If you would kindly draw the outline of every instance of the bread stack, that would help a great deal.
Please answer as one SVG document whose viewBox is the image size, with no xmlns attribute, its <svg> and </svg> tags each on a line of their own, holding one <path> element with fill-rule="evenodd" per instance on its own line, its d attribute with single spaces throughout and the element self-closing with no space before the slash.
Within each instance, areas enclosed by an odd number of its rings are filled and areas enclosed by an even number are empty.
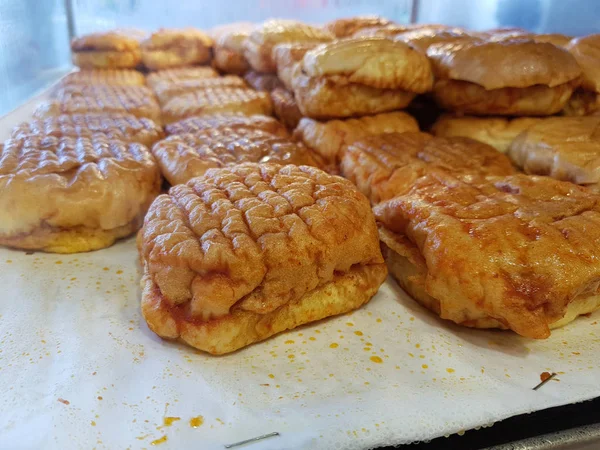
<svg viewBox="0 0 600 450">
<path fill-rule="evenodd" d="M 74 39 L 73 60 L 81 69 L 64 78 L 51 92 L 51 100 L 35 110 L 36 120 L 17 126 L 0 150 L 0 210 L 7 212 L 0 228 L 0 245 L 53 252 L 77 252 L 103 248 L 139 230 L 137 243 L 143 268 L 142 312 L 150 328 L 165 339 L 176 339 L 213 354 L 228 353 L 285 330 L 360 307 L 375 294 L 389 271 L 411 296 L 441 317 L 468 327 L 510 329 L 529 338 L 546 338 L 553 329 L 600 307 L 600 197 L 594 192 L 600 179 L 598 116 L 579 116 L 597 111 L 598 99 L 594 62 L 596 36 L 574 39 L 556 35 L 533 35 L 522 30 L 495 30 L 477 33 L 441 25 L 401 25 L 376 16 L 339 19 L 319 27 L 288 20 L 270 20 L 260 25 L 234 24 L 204 31 L 163 29 L 151 34 L 123 29 Z M 406 111 L 420 111 L 420 124 L 436 122 L 429 133 L 420 131 L 418 121 Z M 162 179 L 172 186 L 161 194 Z"/>
</svg>

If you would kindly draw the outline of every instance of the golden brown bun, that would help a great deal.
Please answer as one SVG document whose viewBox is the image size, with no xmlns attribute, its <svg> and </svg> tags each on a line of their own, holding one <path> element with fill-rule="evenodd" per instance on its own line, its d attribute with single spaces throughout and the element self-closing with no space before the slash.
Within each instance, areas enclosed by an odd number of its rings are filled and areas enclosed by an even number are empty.
<svg viewBox="0 0 600 450">
<path fill-rule="evenodd" d="M 329 164 L 337 166 L 343 154 L 345 146 L 360 138 L 372 135 L 395 132 L 399 133 L 420 131 L 418 125 L 413 117 L 403 112 L 392 112 L 344 120 L 333 120 L 326 122 L 321 122 L 308 118 L 302 118 L 293 135 L 308 147 L 314 150 Z"/>
<path fill-rule="evenodd" d="M 294 71 L 293 79 L 294 97 L 303 116 L 323 120 L 375 114 L 401 109 L 408 106 L 416 94 L 412 92 L 388 89 L 380 89 L 354 83 L 348 84 L 338 84 L 327 77 L 309 77 L 302 73 L 299 64 Z"/>
<path fill-rule="evenodd" d="M 90 138 L 97 133 L 105 134 L 108 138 L 119 140 L 124 142 L 139 143 L 148 147 L 164 136 L 163 129 L 147 118 L 139 118 L 127 113 L 86 113 L 82 114 L 62 115 L 50 117 L 43 120 L 35 120 L 18 125 L 12 130 L 11 137 L 15 139 L 22 139 L 33 136 L 43 137 L 50 136 L 58 138 L 65 137 L 75 138 L 80 137 Z"/>
<path fill-rule="evenodd" d="M 228 76 L 209 78 L 191 79 L 174 82 L 155 83 L 153 89 L 160 103 L 164 104 L 172 98 L 184 94 L 195 91 L 207 89 L 232 88 L 248 88 L 246 82 L 240 77 L 233 75 Z"/>
<path fill-rule="evenodd" d="M 72 64 L 82 69 L 133 69 L 139 66 L 143 62 L 140 49 L 128 51 L 81 51 L 72 53 Z"/>
<path fill-rule="evenodd" d="M 441 137 L 456 137 L 458 136 L 467 137 L 490 145 L 500 152 L 506 153 L 511 143 L 519 134 L 540 121 L 545 119 L 529 117 L 515 118 L 492 117 L 456 116 L 448 114 L 444 114 L 435 122 L 431 130 L 432 134 Z"/>
<path fill-rule="evenodd" d="M 265 73 L 276 73 L 276 67 L 272 57 L 272 50 L 275 45 L 286 42 L 315 42 L 319 43 L 333 40 L 334 36 L 326 31 L 294 20 L 272 19 L 265 22 L 261 25 L 255 28 L 244 42 L 244 54 L 250 65 L 255 71 Z"/>
<path fill-rule="evenodd" d="M 129 113 L 139 118 L 148 118 L 160 126 L 161 122 L 160 108 L 152 91 L 144 86 L 81 85 L 70 85 L 52 92 L 55 100 L 40 104 L 33 115 L 38 119 L 45 119 L 49 117 L 68 114 L 103 113 L 107 114 L 118 113 Z"/>
<path fill-rule="evenodd" d="M 293 93 L 283 88 L 276 88 L 270 93 L 273 106 L 274 115 L 288 128 L 292 131 L 298 124 L 303 116 L 299 109 L 294 97 Z"/>
<path fill-rule="evenodd" d="M 275 118 L 263 115 L 245 115 L 237 113 L 230 113 L 228 114 L 219 114 L 190 117 L 181 121 L 166 125 L 165 130 L 168 135 L 194 133 L 212 129 L 219 130 L 226 128 L 237 130 L 238 129 L 251 129 L 264 131 L 280 137 L 290 137 L 287 129 L 278 121 Z"/>
<path fill-rule="evenodd" d="M 163 124 L 168 124 L 193 116 L 220 113 L 242 113 L 248 115 L 258 114 L 271 115 L 272 110 L 272 106 L 269 94 L 245 88 L 222 88 L 218 89 L 206 89 L 199 91 L 193 91 L 173 98 L 164 104 L 162 111 Z"/>
<path fill-rule="evenodd" d="M 566 35 L 555 33 L 550 33 L 546 34 L 535 34 L 530 38 L 536 42 L 549 43 L 561 47 L 566 47 L 569 42 L 571 41 L 572 37 Z"/>
<path fill-rule="evenodd" d="M 254 89 L 258 91 L 265 92 L 270 92 L 277 88 L 282 87 L 282 83 L 278 78 L 276 74 L 266 74 L 257 72 L 252 70 L 247 72 L 244 76 L 244 80 Z"/>
<path fill-rule="evenodd" d="M 117 29 L 110 31 L 93 33 L 74 38 L 71 42 L 71 49 L 73 52 L 82 51 L 110 51 L 123 52 L 135 50 L 139 50 L 141 41 L 147 36 L 145 31 L 133 29 Z"/>
<path fill-rule="evenodd" d="M 72 72 L 63 77 L 57 85 L 61 88 L 65 86 L 74 84 L 77 85 L 103 84 L 129 86 L 141 86 L 145 85 L 145 78 L 142 73 L 134 70 L 122 69 L 106 69 L 102 70 L 90 69 Z"/>
<path fill-rule="evenodd" d="M 567 116 L 580 116 L 597 115 L 600 110 L 600 94 L 596 92 L 591 91 L 580 88 L 578 88 L 573 93 L 561 113 Z"/>
<path fill-rule="evenodd" d="M 94 33 L 75 38 L 71 41 L 72 59 L 74 65 L 83 68 L 91 69 L 96 68 L 103 69 L 134 68 L 140 64 L 141 60 L 140 41 L 146 36 L 145 32 L 138 30 L 114 30 L 112 31 Z"/>
<path fill-rule="evenodd" d="M 293 90 L 292 81 L 292 76 L 295 64 L 299 63 L 307 52 L 316 47 L 319 43 L 286 43 L 277 45 L 273 48 L 272 55 L 273 59 L 277 68 L 277 76 L 283 85 L 288 90 Z"/>
<path fill-rule="evenodd" d="M 189 134 L 173 135 L 166 139 L 157 143 L 153 146 L 152 151 L 158 162 L 164 176 L 172 185 L 185 183 L 192 178 L 203 175 L 208 169 L 227 167 L 247 162 L 258 163 L 270 162 L 286 164 L 321 166 L 321 162 L 312 151 L 287 137 L 280 137 L 258 129 L 246 128 L 239 128 L 235 129 L 223 127 L 219 129 L 209 129 Z"/>
<path fill-rule="evenodd" d="M 472 32 L 472 34 L 483 39 L 493 42 L 523 38 L 529 39 L 534 34 L 524 29 L 519 27 L 501 27 L 479 32 Z"/>
<path fill-rule="evenodd" d="M 220 75 L 211 67 L 184 67 L 182 68 L 175 68 L 162 70 L 148 74 L 146 81 L 148 86 L 153 89 L 158 84 L 167 82 L 168 83 L 173 83 L 188 80 L 211 78 L 215 78 Z"/>
<path fill-rule="evenodd" d="M 142 55 L 142 60 L 145 67 L 151 70 L 160 70 L 169 68 L 205 64 L 209 62 L 211 58 L 211 50 L 213 43 L 210 37 L 201 31 L 193 28 L 187 28 L 183 29 L 161 29 L 153 33 L 141 43 Z"/>
<path fill-rule="evenodd" d="M 355 32 L 351 37 L 355 38 L 366 37 L 383 37 L 392 38 L 399 34 L 415 29 L 414 25 L 408 24 L 404 25 L 392 24 L 387 24 L 389 25 L 374 26 L 362 28 Z"/>
<path fill-rule="evenodd" d="M 407 192 L 418 179 L 429 173 L 442 170 L 467 179 L 492 175 L 509 175 L 516 172 L 508 158 L 490 146 L 468 138 L 457 137 L 451 138 L 438 138 L 426 133 L 389 133 L 369 136 L 359 139 L 348 145 L 341 159 L 341 173 L 351 181 L 375 204 Z"/>
<path fill-rule="evenodd" d="M 437 80 L 434 85 L 433 96 L 440 107 L 457 113 L 478 115 L 541 116 L 553 115 L 561 111 L 566 106 L 579 83 L 579 79 L 553 87 L 541 85 L 536 85 L 525 88 L 514 88 L 510 87 L 488 90 L 477 84 L 468 81 L 447 80 Z"/>
<path fill-rule="evenodd" d="M 109 138 L 102 134 L 96 134 L 92 138 L 44 137 L 33 136 L 22 139 L 9 139 L 4 144 L 0 161 L 0 209 L 3 215 L 0 225 L 0 245 L 62 253 L 89 251 L 109 246 L 117 239 L 132 233 L 137 229 L 150 203 L 159 192 L 161 182 L 157 164 L 147 148 L 137 143 L 126 143 Z"/>
<path fill-rule="evenodd" d="M 556 117 L 540 120 L 517 137 L 512 143 L 508 153 L 514 163 L 527 173 L 541 175 L 547 175 L 557 179 L 569 181 L 578 184 L 595 184 L 600 182 L 600 117 Z"/>
<path fill-rule="evenodd" d="M 474 41 L 431 45 L 427 53 L 432 63 L 436 79 L 464 81 L 476 84 L 488 91 L 507 87 L 524 88 L 538 85 L 552 87 L 560 86 L 577 80 L 581 75 L 581 70 L 576 61 L 568 51 L 550 44 L 518 39 L 499 42 Z"/>
<path fill-rule="evenodd" d="M 341 77 L 344 83 L 353 83 L 380 89 L 395 89 L 418 93 L 423 93 L 431 90 L 433 79 L 431 68 L 426 56 L 422 53 L 401 42 L 397 42 L 380 37 L 358 38 L 340 40 L 330 43 L 320 45 L 306 53 L 302 59 L 301 66 L 303 73 L 310 77 Z"/>
<path fill-rule="evenodd" d="M 432 28 L 418 28 L 394 35 L 394 40 L 407 43 L 425 53 L 426 53 L 429 47 L 434 44 L 444 43 L 467 42 L 480 41 L 481 39 L 473 35 L 468 33 L 464 30 L 459 28 L 440 29 Z"/>
<path fill-rule="evenodd" d="M 582 88 L 589 91 L 600 93 L 600 33 L 572 39 L 566 47 L 575 58 L 582 70 Z"/>
<path fill-rule="evenodd" d="M 444 318 L 464 326 L 483 328 L 508 328 L 525 337 L 541 339 L 549 337 L 552 325 L 563 325 L 577 314 L 589 313 L 600 306 L 599 286 L 600 264 L 594 256 L 600 243 L 600 197 L 588 190 L 572 184 L 541 177 L 518 175 L 480 179 L 475 183 L 467 183 L 441 172 L 420 179 L 409 192 L 376 206 L 374 212 L 384 228 L 380 234 L 390 271 L 415 299 Z"/>
<path fill-rule="evenodd" d="M 144 268 L 144 291 L 142 295 L 142 311 L 151 329 L 164 338 L 177 339 L 202 350 L 216 354 L 228 353 L 282 331 L 359 307 L 373 295 L 385 278 L 387 271 L 380 252 L 376 226 L 367 200 L 347 181 L 314 168 L 268 164 L 243 164 L 227 169 L 210 170 L 205 176 L 171 188 L 168 195 L 159 196 L 151 207 L 138 240 Z"/>
<path fill-rule="evenodd" d="M 252 23 L 238 23 L 223 26 L 213 30 L 212 34 L 215 40 L 214 49 L 214 58 L 213 63 L 216 68 L 222 72 L 240 75 L 244 74 L 250 67 L 248 62 L 244 56 L 243 42 L 249 35 L 254 26 Z"/>
<path fill-rule="evenodd" d="M 358 17 L 353 17 L 337 19 L 327 23 L 324 28 L 336 37 L 341 38 L 349 37 L 353 35 L 363 28 L 394 25 L 393 21 L 377 16 L 356 16 Z"/>
</svg>

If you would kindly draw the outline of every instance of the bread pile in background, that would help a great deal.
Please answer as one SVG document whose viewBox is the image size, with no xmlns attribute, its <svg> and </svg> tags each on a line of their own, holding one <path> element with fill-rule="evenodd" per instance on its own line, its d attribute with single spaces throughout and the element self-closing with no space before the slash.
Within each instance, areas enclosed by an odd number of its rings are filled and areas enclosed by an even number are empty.
<svg viewBox="0 0 600 450">
<path fill-rule="evenodd" d="M 410 296 L 441 317 L 469 327 L 510 329 L 529 338 L 548 338 L 552 329 L 600 307 L 600 198 L 596 193 L 600 178 L 599 87 L 600 36 L 536 35 L 516 28 L 477 32 L 440 25 L 401 25 L 380 17 L 355 17 L 316 26 L 290 20 L 273 19 L 257 25 L 239 22 L 208 31 L 162 29 L 150 35 L 134 30 L 114 30 L 73 39 L 73 62 L 80 67 L 51 90 L 51 100 L 37 107 L 34 121 L 17 126 L 3 147 L 0 162 L 0 206 L 5 218 L 0 229 L 1 245 L 54 252 L 98 250 L 140 229 L 137 240 L 144 272 L 142 310 L 150 327 L 162 337 L 180 340 L 211 353 L 227 353 L 290 328 L 359 307 L 371 298 L 389 271 Z M 162 177 L 173 187 L 159 196 Z"/>
</svg>

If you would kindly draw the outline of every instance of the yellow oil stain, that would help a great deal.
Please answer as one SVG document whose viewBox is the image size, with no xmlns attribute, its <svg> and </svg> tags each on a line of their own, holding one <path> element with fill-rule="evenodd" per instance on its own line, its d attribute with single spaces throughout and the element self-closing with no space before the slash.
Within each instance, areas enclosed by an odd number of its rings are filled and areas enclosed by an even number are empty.
<svg viewBox="0 0 600 450">
<path fill-rule="evenodd" d="M 415 318 L 414 317 L 410 317 L 410 319 L 409 319 L 411 322 L 415 320 Z"/>
<path fill-rule="evenodd" d="M 141 440 L 143 440 L 149 436 L 150 435 L 143 435 L 141 436 L 137 436 L 136 439 Z"/>
<path fill-rule="evenodd" d="M 382 319 L 381 318 L 377 318 L 376 321 L 377 323 L 381 323 L 382 321 Z"/>
<path fill-rule="evenodd" d="M 309 337 L 309 340 L 314 341 L 317 339 L 314 337 Z"/>
<path fill-rule="evenodd" d="M 166 435 L 162 436 L 162 437 L 155 440 L 150 443 L 150 445 L 155 446 L 160 445 L 166 442 L 167 441 L 167 437 Z"/>
<path fill-rule="evenodd" d="M 357 331 L 354 332 L 355 335 L 359 336 L 363 336 L 363 333 L 362 332 L 357 330 Z"/>
<path fill-rule="evenodd" d="M 414 354 L 409 352 L 408 354 L 410 357 L 414 357 Z"/>
<path fill-rule="evenodd" d="M 194 428 L 198 428 L 199 427 L 204 423 L 204 419 L 203 416 L 198 416 L 190 419 L 189 423 L 190 427 Z"/>
<path fill-rule="evenodd" d="M 333 349 L 338 347 L 339 345 L 336 343 L 331 343 L 329 347 Z"/>
<path fill-rule="evenodd" d="M 369 347 L 364 347 L 363 350 L 365 351 L 369 351 L 372 349 Z"/>
<path fill-rule="evenodd" d="M 423 369 L 427 369 L 428 367 L 428 365 L 427 364 L 423 364 L 422 367 Z"/>
<path fill-rule="evenodd" d="M 347 322 L 346 325 L 350 327 L 354 326 L 354 323 L 350 322 Z"/>
<path fill-rule="evenodd" d="M 321 332 L 321 331 L 317 329 L 318 330 L 313 331 L 317 334 L 320 334 Z"/>
<path fill-rule="evenodd" d="M 8 264 L 12 263 L 12 260 L 8 259 L 7 258 L 6 263 L 10 263 Z"/>
<path fill-rule="evenodd" d="M 419 349 L 421 347 L 420 344 L 417 344 L 416 343 L 415 348 Z"/>
<path fill-rule="evenodd" d="M 378 356 L 371 356 L 370 359 L 373 362 L 379 364 L 383 363 L 383 359 Z"/>
<path fill-rule="evenodd" d="M 275 377 L 275 375 L 273 374 L 268 374 L 268 377 L 272 379 L 276 378 Z"/>
<path fill-rule="evenodd" d="M 365 385 L 369 385 L 370 383 L 367 381 L 364 382 Z"/>
<path fill-rule="evenodd" d="M 221 424 L 224 424 L 224 422 L 219 418 L 214 419 Z"/>
<path fill-rule="evenodd" d="M 119 274 L 123 274 L 123 270 L 118 270 L 117 269 L 116 274 L 121 275 Z"/>
<path fill-rule="evenodd" d="M 103 270 L 105 271 L 109 271 L 109 268 L 108 267 L 104 267 Z"/>
<path fill-rule="evenodd" d="M 445 370 L 449 373 L 453 373 L 456 371 L 452 368 L 448 368 Z"/>
<path fill-rule="evenodd" d="M 373 344 L 369 342 L 367 342 L 366 341 L 365 346 L 372 346 Z"/>
<path fill-rule="evenodd" d="M 96 426 L 96 422 L 95 421 L 91 421 L 91 426 Z"/>
<path fill-rule="evenodd" d="M 167 427 L 168 427 L 172 426 L 174 422 L 181 420 L 180 417 L 164 417 L 163 421 L 163 425 Z"/>
<path fill-rule="evenodd" d="M 291 359 L 295 358 L 295 355 L 293 354 L 291 354 L 287 356 L 289 357 L 287 358 Z"/>
<path fill-rule="evenodd" d="M 290 345 L 290 344 L 294 344 L 296 342 L 292 340 L 287 340 L 283 343 Z"/>
<path fill-rule="evenodd" d="M 64 263 L 60 260 L 59 260 L 55 262 L 56 265 L 60 265 Z"/>
</svg>

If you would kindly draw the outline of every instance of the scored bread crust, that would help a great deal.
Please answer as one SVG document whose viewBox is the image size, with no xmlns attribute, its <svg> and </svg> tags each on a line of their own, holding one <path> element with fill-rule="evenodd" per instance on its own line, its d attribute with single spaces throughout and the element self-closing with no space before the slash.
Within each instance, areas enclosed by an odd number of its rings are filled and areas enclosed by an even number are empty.
<svg viewBox="0 0 600 450">
<path fill-rule="evenodd" d="M 185 183 L 192 178 L 203 175 L 208 169 L 226 167 L 247 162 L 255 163 L 264 162 L 272 162 L 282 164 L 311 165 L 319 167 L 321 163 L 317 156 L 309 149 L 287 137 L 276 136 L 262 130 L 247 128 L 240 128 L 234 129 L 226 127 L 216 129 L 208 129 L 190 134 L 173 135 L 166 139 L 155 144 L 152 149 L 164 176 L 172 185 Z"/>
<path fill-rule="evenodd" d="M 157 85 L 163 83 L 174 83 L 186 80 L 191 80 L 211 78 L 216 78 L 220 76 L 217 71 L 211 67 L 203 66 L 198 67 L 183 67 L 166 69 L 154 72 L 148 74 L 146 78 L 147 85 L 152 89 Z"/>
<path fill-rule="evenodd" d="M 308 147 L 314 150 L 329 164 L 337 165 L 341 159 L 345 146 L 364 136 L 394 132 L 418 132 L 419 128 L 415 118 L 404 112 L 399 111 L 386 113 L 343 120 L 334 120 L 323 122 L 308 118 L 303 118 L 294 132 L 294 137 L 302 141 Z"/>
<path fill-rule="evenodd" d="M 125 143 L 96 133 L 92 138 L 48 137 L 33 136 L 22 139 L 10 139 L 4 143 L 0 168 L 0 210 L 4 212 L 0 223 L 0 244 L 21 248 L 26 248 L 65 253 L 94 250 L 110 245 L 116 239 L 132 233 L 139 225 L 149 205 L 160 190 L 160 176 L 156 162 L 146 147 L 136 143 Z M 15 211 L 14 205 L 20 205 Z"/>
<path fill-rule="evenodd" d="M 511 329 L 522 336 L 539 339 L 549 337 L 551 328 L 565 325 L 579 315 L 592 312 L 600 307 L 599 282 L 600 266 L 593 256 L 600 238 L 596 224 L 600 222 L 599 197 L 588 190 L 549 178 L 518 175 L 507 177 L 493 177 L 476 184 L 464 183 L 446 174 L 440 173 L 421 179 L 409 193 L 376 206 L 374 212 L 381 223 L 380 236 L 383 243 L 383 253 L 391 273 L 413 298 L 443 318 L 466 327 Z"/>
<path fill-rule="evenodd" d="M 152 34 L 141 43 L 142 61 L 145 67 L 151 70 L 160 70 L 175 67 L 179 67 L 205 64 L 209 62 L 211 58 L 211 50 L 213 43 L 211 38 L 200 30 L 189 28 L 184 29 L 161 29 Z"/>
<path fill-rule="evenodd" d="M 272 106 L 269 94 L 264 92 L 260 92 L 247 88 L 222 88 L 218 89 L 206 89 L 199 91 L 193 91 L 173 98 L 164 104 L 162 110 L 162 119 L 164 124 L 169 124 L 191 116 L 221 113 L 240 113 L 248 115 L 259 114 L 270 115 L 272 111 Z"/>
<path fill-rule="evenodd" d="M 91 69 L 87 70 L 80 70 L 72 72 L 63 77 L 57 85 L 62 88 L 67 85 L 75 84 L 80 85 L 101 84 L 131 86 L 141 86 L 145 85 L 145 77 L 141 72 L 128 69 L 108 69 L 100 70 Z"/>
<path fill-rule="evenodd" d="M 258 114 L 254 115 L 245 115 L 238 113 L 230 113 L 228 114 L 218 114 L 190 117 L 177 122 L 166 125 L 165 131 L 168 135 L 194 133 L 200 132 L 211 129 L 220 130 L 224 128 L 237 129 L 251 129 L 264 131 L 280 137 L 290 137 L 286 127 L 273 117 Z"/>
<path fill-rule="evenodd" d="M 72 52 L 72 61 L 74 65 L 82 69 L 133 69 L 137 67 L 141 64 L 142 60 L 141 50 L 137 49 L 136 50 L 120 51 L 76 51 Z"/>
<path fill-rule="evenodd" d="M 518 135 L 543 119 L 535 117 L 519 117 L 515 118 L 493 117 L 458 116 L 449 114 L 442 114 L 433 125 L 431 129 L 431 133 L 439 137 L 467 137 L 490 145 L 502 153 L 506 153 L 512 142 Z"/>
<path fill-rule="evenodd" d="M 442 170 L 467 179 L 495 175 L 509 175 L 515 173 L 515 169 L 507 157 L 486 144 L 467 138 L 458 137 L 448 138 L 438 138 L 425 133 L 390 133 L 362 137 L 346 147 L 341 162 L 341 173 L 351 181 L 375 204 L 407 192 L 417 180 L 428 173 Z"/>
<path fill-rule="evenodd" d="M 49 117 L 43 120 L 34 120 L 22 123 L 14 127 L 11 133 L 11 138 L 22 139 L 32 136 L 44 137 L 48 136 L 59 137 L 85 137 L 90 138 L 97 133 L 101 133 L 112 139 L 116 139 L 125 142 L 136 142 L 149 147 L 164 136 L 162 128 L 149 119 L 136 117 L 127 113 L 93 113 L 62 115 Z"/>
<path fill-rule="evenodd" d="M 347 181 L 306 166 L 281 166 L 273 164 L 242 164 L 226 169 L 211 170 L 186 184 L 172 187 L 168 195 L 159 196 L 151 207 L 138 240 L 145 276 L 142 310 L 151 328 L 160 335 L 172 339 L 178 338 L 200 349 L 218 354 L 232 351 L 286 329 L 356 308 L 368 300 L 384 280 L 387 271 L 380 252 L 376 226 L 367 200 Z"/>
<path fill-rule="evenodd" d="M 153 87 L 154 92 L 160 103 L 164 104 L 169 100 L 174 97 L 194 91 L 206 89 L 231 88 L 244 88 L 248 87 L 245 81 L 240 77 L 233 75 L 227 75 L 220 77 L 182 80 L 175 82 L 170 82 L 156 83 Z"/>
</svg>

